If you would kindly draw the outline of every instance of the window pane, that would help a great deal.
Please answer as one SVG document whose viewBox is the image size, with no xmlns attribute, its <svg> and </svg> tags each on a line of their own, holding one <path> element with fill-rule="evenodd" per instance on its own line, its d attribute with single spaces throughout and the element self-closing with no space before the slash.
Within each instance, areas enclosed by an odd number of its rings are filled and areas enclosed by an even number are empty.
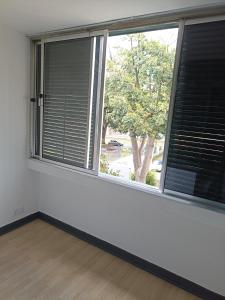
<svg viewBox="0 0 225 300">
<path fill-rule="evenodd" d="M 85 38 L 81 39 L 53 42 L 45 44 L 44 75 L 44 101 L 43 134 L 43 157 L 49 159 L 83 168 L 87 168 L 87 160 L 89 125 L 91 77 L 92 71 L 92 44 L 93 38 Z"/>
<path fill-rule="evenodd" d="M 109 37 L 108 42 L 105 98 L 102 136 L 101 159 L 100 170 L 104 173 L 147 184 L 152 186 L 159 187 L 162 165 L 167 116 L 171 91 L 178 28 L 171 28 L 141 33 L 136 33 Z"/>
<path fill-rule="evenodd" d="M 165 187 L 166 189 L 225 203 L 225 74 L 225 21 L 219 21 L 202 24 L 188 25 L 185 27 L 182 47 L 175 102 L 168 157 L 168 165 L 166 175 Z"/>
</svg>

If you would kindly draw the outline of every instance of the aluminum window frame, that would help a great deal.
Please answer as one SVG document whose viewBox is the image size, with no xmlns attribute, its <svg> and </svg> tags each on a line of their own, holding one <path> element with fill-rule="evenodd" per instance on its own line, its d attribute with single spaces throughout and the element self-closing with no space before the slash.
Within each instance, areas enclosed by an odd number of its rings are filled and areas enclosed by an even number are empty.
<svg viewBox="0 0 225 300">
<path fill-rule="evenodd" d="M 164 30 L 173 28 L 177 28 L 178 30 L 177 42 L 175 52 L 175 56 L 173 72 L 172 77 L 172 83 L 170 96 L 169 103 L 168 107 L 169 109 L 167 117 L 165 137 L 164 147 L 163 154 L 163 161 L 159 187 L 149 186 L 144 183 L 133 182 L 130 180 L 124 179 L 122 178 L 123 181 L 132 182 L 133 185 L 142 185 L 147 187 L 145 188 L 154 192 L 158 191 L 162 194 L 164 194 L 164 188 L 166 168 L 167 164 L 168 148 L 169 144 L 170 132 L 172 121 L 173 110 L 175 97 L 177 77 L 178 73 L 180 58 L 181 48 L 183 37 L 184 24 L 184 20 L 183 19 L 176 21 L 157 24 L 152 24 L 148 26 L 134 27 L 127 28 L 122 30 L 118 29 L 109 31 L 109 36 L 116 36 L 134 33 L 155 31 L 160 30 Z M 115 176 L 103 173 L 100 173 L 104 175 L 111 178 L 115 178 Z"/>
<path fill-rule="evenodd" d="M 32 83 L 31 94 L 40 104 L 40 144 L 39 155 L 35 155 L 35 112 L 34 107 L 35 103 L 31 102 L 31 145 L 30 156 L 39 160 L 45 162 L 86 173 L 96 175 L 98 175 L 98 169 L 100 158 L 100 152 L 96 151 L 94 152 L 93 161 L 93 169 L 88 169 L 89 159 L 89 153 L 92 111 L 91 110 L 93 94 L 94 71 L 95 55 L 95 43 L 97 35 L 101 37 L 101 48 L 99 54 L 99 59 L 101 67 L 98 73 L 98 86 L 97 84 L 98 92 L 96 102 L 96 117 L 95 132 L 94 136 L 95 140 L 95 147 L 100 148 L 97 144 L 100 143 L 101 134 L 96 134 L 96 124 L 99 128 L 99 123 L 102 118 L 102 113 L 104 89 L 104 70 L 108 32 L 106 29 L 101 31 L 90 32 L 79 34 L 72 34 L 41 39 L 40 41 L 34 41 L 32 45 L 32 51 L 31 64 L 32 68 L 31 72 L 32 74 L 31 81 Z M 44 47 L 46 43 L 58 41 L 79 39 L 88 37 L 91 38 L 91 49 L 90 53 L 91 57 L 90 64 L 91 64 L 89 81 L 87 125 L 88 128 L 87 133 L 87 144 L 85 156 L 85 167 L 83 168 L 71 165 L 66 163 L 62 163 L 52 160 L 44 158 L 42 154 L 43 138 L 43 117 L 44 111 L 43 98 L 36 94 L 36 57 L 37 45 L 41 45 L 41 73 L 40 92 L 43 96 L 44 88 Z"/>
<path fill-rule="evenodd" d="M 182 47 L 184 28 L 184 19 L 179 22 L 178 32 L 177 45 L 176 44 L 175 60 L 174 64 L 173 75 L 171 91 L 169 105 L 169 109 L 167 118 L 167 122 L 165 138 L 163 156 L 162 165 L 162 169 L 161 173 L 159 190 L 163 193 L 164 193 L 165 178 L 166 176 L 167 162 L 169 146 L 170 136 L 172 123 L 174 108 L 176 92 L 177 84 L 178 73 L 179 69 L 180 59 Z"/>
<path fill-rule="evenodd" d="M 30 102 L 30 142 L 29 155 L 34 158 L 39 159 L 39 155 L 36 154 L 36 123 L 37 113 L 35 110 L 36 100 L 39 104 L 39 95 L 37 95 L 37 78 L 36 74 L 37 60 L 37 47 L 41 45 L 41 41 L 37 40 L 39 41 L 32 42 L 31 40 L 31 57 L 30 61 L 31 63 L 30 74 L 31 72 L 30 96 L 35 99 L 35 102 Z"/>
<path fill-rule="evenodd" d="M 172 124 L 173 115 L 176 93 L 177 79 L 179 68 L 181 49 L 182 51 L 182 43 L 184 30 L 185 26 L 193 25 L 198 24 L 202 24 L 206 23 L 213 22 L 225 21 L 225 15 L 220 15 L 218 16 L 214 16 L 198 18 L 194 18 L 186 20 L 185 19 L 181 21 L 182 29 L 182 38 L 180 42 L 179 56 L 177 59 L 177 69 L 176 80 L 174 83 L 173 91 L 173 95 L 171 95 L 171 103 L 172 107 L 169 112 L 170 124 L 168 125 L 166 137 L 166 147 L 167 147 L 165 155 L 164 169 L 164 173 L 162 181 L 161 192 L 162 194 L 170 196 L 178 197 L 185 200 L 190 201 L 194 204 L 198 206 L 205 206 L 214 209 L 219 209 L 225 210 L 225 204 L 211 200 L 191 195 L 180 192 L 174 191 L 167 189 L 165 189 L 165 179 L 166 175 L 167 161 L 169 146 L 170 133 Z"/>
</svg>

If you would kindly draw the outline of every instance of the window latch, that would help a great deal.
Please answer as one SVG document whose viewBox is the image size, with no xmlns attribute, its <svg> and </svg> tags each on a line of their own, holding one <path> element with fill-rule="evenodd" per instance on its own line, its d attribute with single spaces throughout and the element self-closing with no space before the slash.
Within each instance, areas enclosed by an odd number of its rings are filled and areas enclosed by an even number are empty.
<svg viewBox="0 0 225 300">
<path fill-rule="evenodd" d="M 36 98 L 31 98 L 30 101 L 32 102 L 36 102 Z"/>
</svg>

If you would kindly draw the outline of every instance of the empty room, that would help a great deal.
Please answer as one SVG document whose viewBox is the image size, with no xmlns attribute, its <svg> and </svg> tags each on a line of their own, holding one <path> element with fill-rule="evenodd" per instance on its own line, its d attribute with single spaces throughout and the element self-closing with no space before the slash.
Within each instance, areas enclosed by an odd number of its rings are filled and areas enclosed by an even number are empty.
<svg viewBox="0 0 225 300">
<path fill-rule="evenodd" d="M 195 300 L 199 299 L 212 300 L 225 299 L 225 1 L 211 0 L 138 0 L 0 0 L 0 235 L 0 300 Z"/>
</svg>

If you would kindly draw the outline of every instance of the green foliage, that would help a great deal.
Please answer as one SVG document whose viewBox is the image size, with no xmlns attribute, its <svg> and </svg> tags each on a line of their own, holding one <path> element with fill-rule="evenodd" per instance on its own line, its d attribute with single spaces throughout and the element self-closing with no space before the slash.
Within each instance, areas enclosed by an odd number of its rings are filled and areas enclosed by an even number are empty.
<svg viewBox="0 0 225 300">
<path fill-rule="evenodd" d="M 147 173 L 146 180 L 146 184 L 149 185 L 153 186 L 157 186 L 157 183 L 156 176 L 155 172 L 150 171 Z"/>
<path fill-rule="evenodd" d="M 127 35 L 124 39 L 130 45 L 127 49 L 121 48 L 117 49 L 116 55 L 107 61 L 106 83 L 105 108 L 105 119 L 108 125 L 115 130 L 124 133 L 128 132 L 135 137 L 146 136 L 150 136 L 156 139 L 160 134 L 164 134 L 170 93 L 175 51 L 166 45 L 159 42 L 147 39 L 143 33 Z"/>
<path fill-rule="evenodd" d="M 147 174 L 145 182 L 148 185 L 153 186 L 157 186 L 157 181 L 155 172 L 151 171 L 150 170 Z M 133 173 L 131 173 L 130 178 L 133 181 L 135 181 L 135 174 Z"/>
<path fill-rule="evenodd" d="M 100 172 L 111 175 L 116 176 L 120 176 L 120 171 L 118 170 L 115 171 L 115 170 L 109 168 L 109 164 L 107 159 L 106 156 L 107 155 L 102 154 L 100 160 Z"/>
</svg>

